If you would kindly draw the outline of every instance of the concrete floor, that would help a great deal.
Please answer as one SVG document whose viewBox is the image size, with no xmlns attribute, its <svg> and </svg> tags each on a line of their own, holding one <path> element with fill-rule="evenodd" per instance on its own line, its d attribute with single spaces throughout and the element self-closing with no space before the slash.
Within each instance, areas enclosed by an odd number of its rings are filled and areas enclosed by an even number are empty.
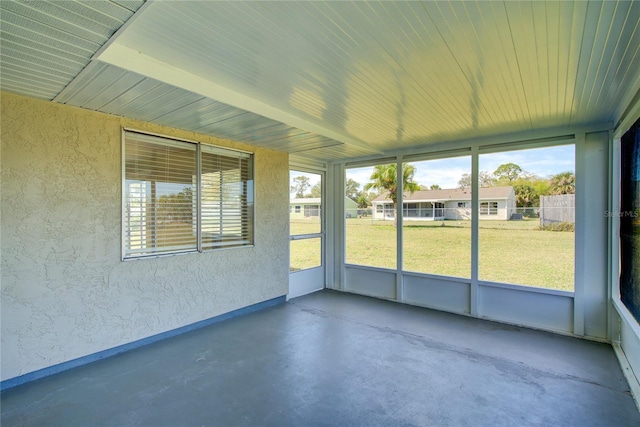
<svg viewBox="0 0 640 427">
<path fill-rule="evenodd" d="M 1 426 L 61 425 L 66 426 L 395 426 L 640 426 L 640 417 L 611 346 L 337 292 L 325 291 L 293 300 L 279 306 L 226 321 L 152 345 L 3 392 Z"/>
</svg>

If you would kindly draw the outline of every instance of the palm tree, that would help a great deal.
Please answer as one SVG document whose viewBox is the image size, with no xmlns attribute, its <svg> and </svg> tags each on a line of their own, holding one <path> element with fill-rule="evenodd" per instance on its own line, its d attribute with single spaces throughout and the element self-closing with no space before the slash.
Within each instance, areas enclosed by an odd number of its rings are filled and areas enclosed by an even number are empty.
<svg viewBox="0 0 640 427">
<path fill-rule="evenodd" d="M 376 165 L 372 174 L 369 178 L 371 182 L 367 183 L 364 187 L 364 192 L 372 188 L 382 191 L 388 192 L 387 198 L 392 200 L 394 207 L 394 212 L 397 212 L 397 163 L 385 165 Z M 415 166 L 402 163 L 402 175 L 403 191 L 408 191 L 412 193 L 419 189 L 419 185 L 412 180 L 416 171 Z M 397 224 L 397 214 L 394 217 L 394 228 Z"/>
<path fill-rule="evenodd" d="M 550 185 L 552 195 L 575 194 L 575 176 L 573 172 L 568 171 L 554 175 L 550 180 Z"/>
</svg>

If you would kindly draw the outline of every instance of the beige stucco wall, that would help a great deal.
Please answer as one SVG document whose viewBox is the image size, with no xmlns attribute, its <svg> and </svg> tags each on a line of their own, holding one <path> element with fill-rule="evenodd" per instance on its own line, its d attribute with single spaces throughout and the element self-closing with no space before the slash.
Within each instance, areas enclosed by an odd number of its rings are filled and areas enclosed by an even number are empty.
<svg viewBox="0 0 640 427">
<path fill-rule="evenodd" d="M 288 290 L 288 154 L 229 142 L 192 133 L 19 96 L 2 93 L 1 132 L 2 141 L 1 202 L 1 313 L 1 371 L 3 380 L 186 325 L 246 306 L 286 294 Z M 254 247 L 121 262 L 121 130 L 126 127 L 251 151 L 255 152 L 256 230 Z"/>
</svg>

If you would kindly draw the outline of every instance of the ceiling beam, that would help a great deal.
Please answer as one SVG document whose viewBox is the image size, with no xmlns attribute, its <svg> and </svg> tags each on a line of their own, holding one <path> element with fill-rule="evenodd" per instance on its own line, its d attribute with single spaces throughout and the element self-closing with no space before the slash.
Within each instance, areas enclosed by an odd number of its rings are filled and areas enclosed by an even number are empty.
<svg viewBox="0 0 640 427">
<path fill-rule="evenodd" d="M 251 112 L 306 131 L 326 137 L 345 144 L 355 146 L 375 154 L 381 152 L 365 142 L 347 134 L 343 131 L 332 127 L 318 120 L 301 117 L 268 104 L 258 99 L 254 98 L 191 73 L 182 69 L 120 44 L 116 41 L 93 58 L 98 60 L 141 75 L 169 84 L 246 111 Z"/>
</svg>

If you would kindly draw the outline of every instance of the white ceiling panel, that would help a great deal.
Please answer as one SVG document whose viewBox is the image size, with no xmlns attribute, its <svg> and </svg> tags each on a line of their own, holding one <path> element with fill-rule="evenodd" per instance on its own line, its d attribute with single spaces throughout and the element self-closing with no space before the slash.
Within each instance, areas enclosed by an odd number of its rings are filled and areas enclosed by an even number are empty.
<svg viewBox="0 0 640 427">
<path fill-rule="evenodd" d="M 640 2 L 222 2 L 200 3 L 158 2 L 150 6 L 116 42 L 122 45 L 214 81 L 277 107 L 282 110 L 317 122 L 380 150 L 479 136 L 589 123 L 612 121 L 622 95 L 616 87 L 634 88 L 639 63 L 637 55 Z"/>
<path fill-rule="evenodd" d="M 83 70 L 97 50 L 124 24 L 142 4 L 142 2 L 113 2 L 108 0 L 79 2 L 73 1 L 25 1 L 1 0 L 0 8 L 0 89 L 45 99 L 52 100 L 59 93 Z"/>
<path fill-rule="evenodd" d="M 94 61 L 55 99 L 59 102 L 83 108 L 115 114 L 172 127 L 194 131 L 228 139 L 293 153 L 304 152 L 312 158 L 319 158 L 313 152 L 319 148 L 344 146 L 339 153 L 348 157 L 370 155 L 373 151 L 347 146 L 341 142 L 304 131 L 259 115 L 226 105 L 199 95 L 99 61 Z"/>
<path fill-rule="evenodd" d="M 83 1 L 1 1 L 1 89 L 177 127 L 290 152 L 319 161 L 371 155 L 487 136 L 617 122 L 640 87 L 640 1 L 367 1 L 345 2 L 309 1 L 272 2 L 252 1 L 151 1 L 146 4 L 139 0 Z"/>
</svg>

